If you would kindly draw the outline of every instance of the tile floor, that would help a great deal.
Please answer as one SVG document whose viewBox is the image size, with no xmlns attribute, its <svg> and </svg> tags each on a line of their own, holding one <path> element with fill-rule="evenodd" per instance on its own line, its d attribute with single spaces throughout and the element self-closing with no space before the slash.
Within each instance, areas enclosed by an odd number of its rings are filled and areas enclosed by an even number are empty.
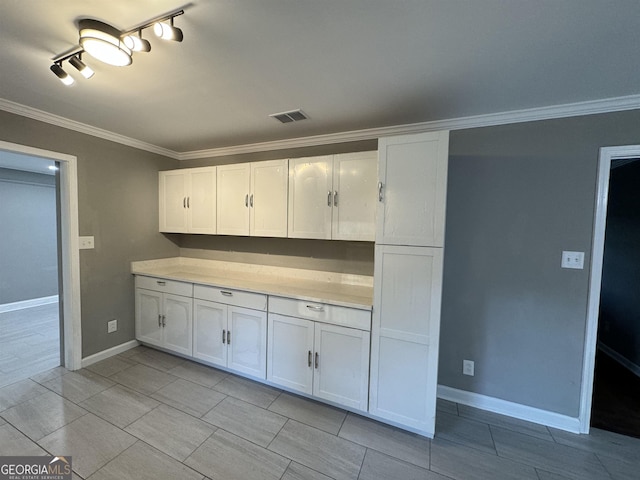
<svg viewBox="0 0 640 480">
<path fill-rule="evenodd" d="M 0 455 L 73 455 L 74 479 L 109 480 L 144 479 L 299 480 L 356 479 L 363 480 L 528 479 L 535 480 L 586 479 L 640 479 L 640 440 L 599 430 L 580 436 L 445 401 L 439 401 L 436 437 L 433 441 L 356 415 L 145 347 L 138 347 L 74 373 L 59 367 L 0 389 Z"/>
<path fill-rule="evenodd" d="M 50 304 L 7 312 L 0 313 L 0 386 L 7 385 L 54 367 L 60 365 L 59 315 L 58 310 L 58 302 Z"/>
</svg>

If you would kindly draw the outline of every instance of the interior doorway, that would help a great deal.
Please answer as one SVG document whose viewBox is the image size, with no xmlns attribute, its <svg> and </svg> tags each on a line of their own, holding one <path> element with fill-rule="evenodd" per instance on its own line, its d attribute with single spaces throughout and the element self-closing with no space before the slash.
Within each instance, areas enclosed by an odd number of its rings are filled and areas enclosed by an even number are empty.
<svg viewBox="0 0 640 480">
<path fill-rule="evenodd" d="M 63 319 L 62 340 L 63 348 L 62 363 L 67 369 L 74 370 L 81 368 L 82 355 L 81 348 L 81 320 L 78 215 L 77 159 L 75 156 L 13 143 L 0 141 L 0 151 L 47 159 L 57 162 L 59 183 L 59 252 L 60 257 L 59 270 L 59 293 L 60 311 Z"/>
<path fill-rule="evenodd" d="M 59 266 L 60 262 L 59 241 L 59 188 L 58 165 L 52 160 L 0 150 L 0 222 L 3 232 L 0 238 L 0 336 L 0 386 L 7 385 L 53 368 L 62 364 L 61 332 L 62 320 L 59 309 Z"/>
<path fill-rule="evenodd" d="M 602 399 L 594 399 L 594 380 L 598 368 L 620 367 L 620 356 L 614 359 L 610 348 L 602 341 L 598 350 L 598 335 L 599 327 L 603 338 L 612 338 L 605 330 L 611 327 L 610 319 L 603 318 L 600 326 L 600 313 L 607 300 L 601 298 L 605 288 L 610 289 L 603 284 L 603 270 L 605 255 L 605 245 L 608 209 L 610 197 L 611 168 L 634 163 L 640 156 L 640 145 L 604 147 L 600 151 L 597 186 L 589 290 L 589 297 L 586 328 L 580 410 L 579 419 L 581 433 L 589 433 L 593 414 L 594 402 Z M 603 378 L 607 378 L 609 389 L 616 375 L 621 380 L 616 384 L 628 387 L 629 377 L 619 376 L 625 369 L 621 371 L 615 372 L 611 370 L 599 372 L 599 387 L 607 387 Z M 623 283 L 612 288 L 619 292 L 631 289 L 632 285 Z M 627 345 L 622 356 L 639 354 Z M 617 332 L 617 336 L 628 340 L 632 335 L 628 332 Z M 613 392 L 612 397 L 620 396 L 621 392 Z M 623 265 L 626 258 L 622 258 Z"/>
</svg>

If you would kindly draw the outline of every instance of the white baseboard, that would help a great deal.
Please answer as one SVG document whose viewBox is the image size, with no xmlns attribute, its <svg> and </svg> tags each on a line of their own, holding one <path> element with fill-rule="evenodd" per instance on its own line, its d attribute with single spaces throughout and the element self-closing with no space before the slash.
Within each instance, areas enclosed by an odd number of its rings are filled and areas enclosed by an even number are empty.
<svg viewBox="0 0 640 480">
<path fill-rule="evenodd" d="M 484 410 L 543 425 L 575 433 L 580 433 L 580 419 L 548 411 L 475 393 L 457 389 L 442 385 L 438 385 L 437 397 L 443 399 Z"/>
<path fill-rule="evenodd" d="M 128 350 L 134 348 L 140 344 L 137 340 L 132 340 L 89 356 L 83 358 L 81 363 L 81 367 L 84 368 L 98 362 Z"/>
<path fill-rule="evenodd" d="M 52 296 L 43 297 L 32 299 L 4 304 L 0 304 L 0 313 L 3 313 L 13 311 L 44 305 L 55 303 L 59 301 L 59 295 L 54 295 Z"/>
<path fill-rule="evenodd" d="M 606 354 L 636 375 L 636 376 L 640 377 L 640 367 L 610 347 L 603 343 L 598 342 L 598 347 L 602 352 Z"/>
</svg>

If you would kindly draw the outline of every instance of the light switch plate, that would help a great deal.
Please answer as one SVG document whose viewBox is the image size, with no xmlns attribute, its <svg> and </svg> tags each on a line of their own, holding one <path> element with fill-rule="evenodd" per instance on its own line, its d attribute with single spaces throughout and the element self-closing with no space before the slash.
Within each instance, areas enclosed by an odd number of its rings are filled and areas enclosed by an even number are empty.
<svg viewBox="0 0 640 480">
<path fill-rule="evenodd" d="M 113 319 L 107 323 L 107 333 L 112 333 L 117 331 L 117 319 Z"/>
<path fill-rule="evenodd" d="M 474 365 L 474 361 L 468 360 L 463 360 L 463 374 L 466 375 L 470 376 L 474 376 L 474 369 L 475 371 Z"/>
<path fill-rule="evenodd" d="M 561 267 L 571 269 L 584 269 L 584 252 L 570 251 L 562 251 L 562 258 Z"/>
<path fill-rule="evenodd" d="M 80 236 L 79 239 L 79 249 L 94 249 L 94 236 Z"/>
</svg>

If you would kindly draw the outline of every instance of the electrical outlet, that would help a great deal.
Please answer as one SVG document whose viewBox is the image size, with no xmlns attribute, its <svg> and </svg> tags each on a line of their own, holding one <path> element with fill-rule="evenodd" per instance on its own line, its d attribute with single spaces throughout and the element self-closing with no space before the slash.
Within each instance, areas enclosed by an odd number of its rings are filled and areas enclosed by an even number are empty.
<svg viewBox="0 0 640 480">
<path fill-rule="evenodd" d="M 576 269 L 584 269 L 584 252 L 570 251 L 563 251 L 562 254 L 561 268 Z"/>
<path fill-rule="evenodd" d="M 92 236 L 80 236 L 79 239 L 79 249 L 94 249 L 94 237 Z"/>
<path fill-rule="evenodd" d="M 107 325 L 107 333 L 112 333 L 117 331 L 117 319 L 112 319 L 114 320 L 109 321 Z"/>
<path fill-rule="evenodd" d="M 466 375 L 470 376 L 474 376 L 474 361 L 468 360 L 463 360 L 463 374 Z"/>
</svg>

